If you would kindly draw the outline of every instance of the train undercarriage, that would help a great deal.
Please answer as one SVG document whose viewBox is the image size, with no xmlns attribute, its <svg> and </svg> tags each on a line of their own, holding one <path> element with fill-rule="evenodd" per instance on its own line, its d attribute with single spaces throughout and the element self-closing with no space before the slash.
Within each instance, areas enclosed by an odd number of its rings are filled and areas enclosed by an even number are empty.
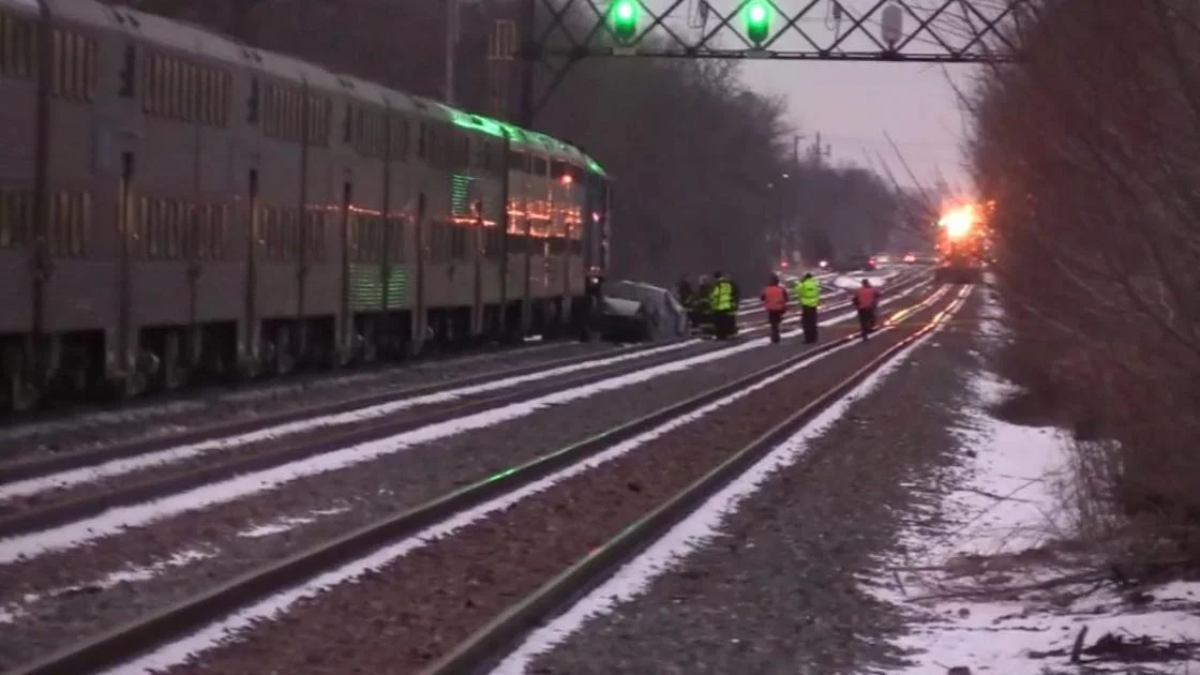
<svg viewBox="0 0 1200 675">
<path fill-rule="evenodd" d="M 982 283 L 982 269 L 978 266 L 967 264 L 944 264 L 935 269 L 935 282 L 940 284 L 967 285 Z"/>
<path fill-rule="evenodd" d="M 334 317 L 309 317 L 293 320 L 275 319 L 259 322 L 257 345 L 252 349 L 239 340 L 240 328 L 236 322 L 209 323 L 185 327 L 142 328 L 128 364 L 122 367 L 103 330 L 46 335 L 39 342 L 27 335 L 0 335 L 0 412 L 26 412 L 47 403 L 70 402 L 100 398 L 111 400 L 131 399 L 145 394 L 177 391 L 194 384 L 243 382 L 305 371 L 332 370 L 465 351 L 486 344 L 516 344 L 526 335 L 540 335 L 549 340 L 579 328 L 581 297 L 566 303 L 561 299 L 532 299 L 526 320 L 522 320 L 522 302 L 509 303 L 504 313 L 498 304 L 482 308 L 479 330 L 473 330 L 472 307 L 429 309 L 423 339 L 414 339 L 410 312 L 356 315 L 344 338 L 339 339 Z"/>
</svg>

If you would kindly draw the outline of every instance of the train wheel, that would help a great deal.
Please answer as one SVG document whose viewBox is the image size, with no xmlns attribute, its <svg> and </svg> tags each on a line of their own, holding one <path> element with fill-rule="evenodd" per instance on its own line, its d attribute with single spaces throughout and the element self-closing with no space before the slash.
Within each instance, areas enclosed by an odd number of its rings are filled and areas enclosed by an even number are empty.
<svg viewBox="0 0 1200 675">
<path fill-rule="evenodd" d="M 10 345 L 4 350 L 3 361 L 3 391 L 0 395 L 0 405 L 10 411 L 18 413 L 26 412 L 36 407 L 42 398 L 42 391 L 29 378 L 29 369 L 27 356 L 24 349 L 16 345 Z"/>
</svg>

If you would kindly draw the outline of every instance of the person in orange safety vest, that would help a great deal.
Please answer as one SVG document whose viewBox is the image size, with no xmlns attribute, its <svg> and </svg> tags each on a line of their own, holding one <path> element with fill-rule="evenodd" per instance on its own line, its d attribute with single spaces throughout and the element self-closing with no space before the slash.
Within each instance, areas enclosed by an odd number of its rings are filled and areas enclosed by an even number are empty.
<svg viewBox="0 0 1200 675">
<path fill-rule="evenodd" d="M 772 343 L 779 343 L 781 339 L 780 332 L 780 326 L 787 307 L 788 295 L 786 291 L 781 285 L 777 275 L 772 274 L 767 285 L 760 296 L 766 310 L 770 327 L 770 338 Z"/>
<path fill-rule="evenodd" d="M 870 334 L 875 328 L 879 295 L 878 290 L 871 286 L 869 280 L 863 278 L 861 286 L 854 294 L 853 303 L 856 307 L 861 328 L 862 341 L 866 341 Z"/>
</svg>

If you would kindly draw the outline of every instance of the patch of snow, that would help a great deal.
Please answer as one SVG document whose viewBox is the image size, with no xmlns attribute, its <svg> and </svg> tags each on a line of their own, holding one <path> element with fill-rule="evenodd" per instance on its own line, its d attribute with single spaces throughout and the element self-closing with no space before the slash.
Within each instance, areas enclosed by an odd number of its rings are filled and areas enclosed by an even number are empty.
<svg viewBox="0 0 1200 675">
<path fill-rule="evenodd" d="M 11 603 L 0 608 L 0 623 L 14 623 L 30 615 L 31 606 L 46 598 L 54 598 L 72 595 L 81 592 L 91 592 L 108 589 L 123 583 L 129 583 L 150 580 L 171 569 L 187 566 L 195 562 L 212 558 L 215 554 L 204 551 L 191 549 L 176 553 L 166 560 L 147 566 L 132 566 L 113 572 L 90 584 L 61 587 L 41 593 L 29 593 L 23 596 L 20 603 Z"/>
<path fill-rule="evenodd" d="M 567 467 L 522 488 L 462 512 L 363 558 L 318 576 L 300 586 L 266 599 L 223 620 L 212 624 L 180 641 L 163 646 L 156 651 L 109 671 L 103 675 L 128 675 L 152 673 L 178 664 L 191 657 L 209 650 L 245 631 L 261 620 L 279 615 L 297 602 L 354 579 L 369 571 L 381 568 L 437 539 L 448 535 L 490 515 L 504 510 L 571 477 L 612 461 L 686 424 L 712 413 L 842 350 L 854 348 L 855 344 L 847 344 L 781 371 L 753 386 L 711 403 L 691 413 L 678 417 L 608 449 L 580 463 Z"/>
<path fill-rule="evenodd" d="M 286 532 L 301 526 L 316 522 L 321 518 L 346 512 L 347 507 L 315 510 L 301 516 L 284 517 L 266 524 L 255 526 L 239 532 L 236 536 L 240 538 L 260 538 Z"/>
<path fill-rule="evenodd" d="M 297 480 L 350 467 L 401 452 L 411 447 L 528 416 L 542 409 L 565 404 L 601 393 L 620 389 L 768 345 L 769 338 L 763 337 L 719 350 L 610 378 L 585 386 L 558 392 L 430 425 L 382 439 L 370 441 L 302 460 L 242 475 L 156 500 L 112 509 L 101 514 L 54 528 L 0 540 L 0 564 L 36 557 L 52 551 L 71 549 L 97 539 L 184 513 L 222 504 L 273 489 Z M 825 325 L 846 321 L 855 316 L 849 312 L 821 323 Z M 406 400 L 375 408 L 403 408 Z M 362 411 L 343 414 L 352 419 Z M 141 458 L 132 458 L 120 462 L 134 462 Z M 784 335 L 795 336 L 798 330 Z"/>
<path fill-rule="evenodd" d="M 482 384 L 408 398 L 337 414 L 298 421 L 224 438 L 205 441 L 105 463 L 101 465 L 68 470 L 46 476 L 11 482 L 0 486 L 0 501 L 37 494 L 122 475 L 150 467 L 176 463 L 211 452 L 231 449 L 258 442 L 322 428 L 344 425 L 384 416 L 415 407 L 453 401 L 465 397 L 499 390 L 538 380 L 596 368 L 673 351 L 696 344 L 699 340 L 689 340 L 644 351 L 619 355 L 496 380 Z"/>
<path fill-rule="evenodd" d="M 1200 583 L 1177 583 L 1155 591 L 1153 604 L 1133 611 L 1112 593 L 1090 593 L 1070 577 L 1083 560 L 1055 548 L 1052 543 L 1071 534 L 1059 502 L 1063 482 L 1069 479 L 1068 435 L 1053 427 L 1023 427 L 992 418 L 985 410 L 1014 391 L 1016 387 L 987 371 L 976 374 L 969 382 L 974 401 L 963 407 L 964 422 L 955 431 L 969 460 L 947 480 L 953 487 L 937 506 L 923 508 L 914 519 L 916 523 L 936 514 L 951 525 L 935 528 L 915 525 L 902 535 L 898 552 L 881 560 L 883 568 L 860 577 L 866 591 L 902 610 L 914 623 L 910 633 L 894 641 L 913 665 L 894 669 L 876 667 L 872 671 L 912 675 L 942 675 L 952 666 L 967 666 L 977 675 L 1042 672 L 1049 665 L 1067 673 L 1070 653 L 1082 627 L 1088 627 L 1088 646 L 1107 633 L 1135 639 L 1145 636 L 1162 643 L 1200 640 Z M 986 339 L 994 335 L 1002 313 L 990 298 L 978 333 Z M 1129 664 L 1113 664 L 1111 671 L 1093 662 L 1086 673 L 1128 672 Z"/>
<path fill-rule="evenodd" d="M 520 675 L 535 657 L 549 651 L 582 628 L 588 619 L 614 610 L 618 603 L 626 602 L 644 593 L 654 580 L 680 565 L 686 556 L 713 539 L 729 515 L 748 497 L 755 493 L 775 473 L 794 464 L 807 453 L 809 441 L 821 436 L 848 412 L 852 405 L 877 389 L 893 372 L 939 332 L 958 309 L 970 290 L 968 286 L 959 292 L 959 303 L 941 316 L 937 327 L 902 351 L 801 429 L 698 508 L 640 555 L 619 569 L 616 574 L 576 603 L 564 613 L 528 636 L 522 644 L 493 670 L 491 675 Z"/>
</svg>

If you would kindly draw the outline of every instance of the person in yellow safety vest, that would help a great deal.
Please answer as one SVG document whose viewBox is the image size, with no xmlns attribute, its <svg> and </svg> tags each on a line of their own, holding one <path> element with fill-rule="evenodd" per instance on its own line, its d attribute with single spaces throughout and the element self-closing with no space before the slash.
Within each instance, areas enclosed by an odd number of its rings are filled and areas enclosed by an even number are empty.
<svg viewBox="0 0 1200 675">
<path fill-rule="evenodd" d="M 736 301 L 732 283 L 718 271 L 714 275 L 715 280 L 710 295 L 709 307 L 712 312 L 716 336 L 719 339 L 726 339 L 734 333 L 735 325 Z"/>
<path fill-rule="evenodd" d="M 801 306 L 801 322 L 806 344 L 815 344 L 818 339 L 818 309 L 820 302 L 820 285 L 818 281 L 810 272 L 795 284 L 795 294 Z"/>
</svg>

